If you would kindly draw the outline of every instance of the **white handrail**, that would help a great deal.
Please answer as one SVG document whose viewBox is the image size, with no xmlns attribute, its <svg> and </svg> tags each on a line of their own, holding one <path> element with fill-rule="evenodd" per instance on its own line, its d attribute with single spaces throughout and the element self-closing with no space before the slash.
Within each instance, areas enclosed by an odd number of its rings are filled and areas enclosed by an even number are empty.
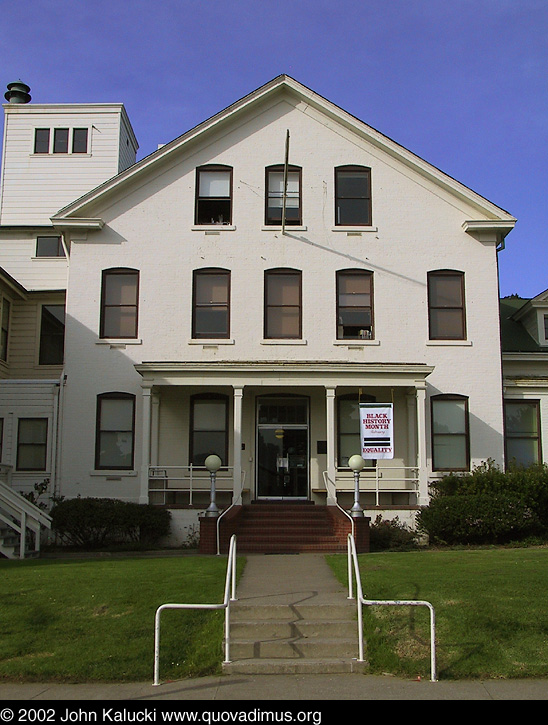
<svg viewBox="0 0 548 725">
<path fill-rule="evenodd" d="M 350 520 L 351 524 L 351 533 L 354 538 L 355 534 L 355 527 L 354 518 L 344 509 L 340 505 L 337 500 L 337 491 L 335 483 L 329 478 L 327 471 L 324 471 L 323 474 L 326 490 L 329 495 L 328 484 L 328 480 L 333 487 L 334 493 L 334 499 L 336 507 Z"/>
<path fill-rule="evenodd" d="M 51 530 L 52 524 L 51 516 L 41 509 L 10 488 L 7 484 L 0 480 L 0 520 L 19 534 L 19 558 L 24 559 L 26 555 L 26 529 L 30 529 L 35 535 L 36 552 L 40 550 L 40 529 L 41 525 Z M 11 467 L 5 464 L 1 465 L 1 473 L 10 475 Z"/>
<path fill-rule="evenodd" d="M 154 678 L 153 685 L 158 687 L 159 683 L 160 618 L 163 611 L 167 609 L 174 609 L 225 610 L 225 635 L 224 639 L 225 649 L 225 664 L 230 662 L 230 603 L 236 600 L 236 536 L 233 534 L 230 541 L 223 603 L 219 604 L 178 604 L 170 603 L 162 605 L 157 609 L 155 616 L 154 670 Z"/>
<path fill-rule="evenodd" d="M 431 653 L 431 682 L 437 682 L 436 663 L 436 657 L 435 612 L 433 605 L 429 602 L 416 600 L 372 600 L 363 598 L 363 593 L 356 549 L 354 537 L 350 534 L 348 536 L 348 572 L 349 594 L 348 599 L 354 599 L 352 583 L 353 579 L 352 574 L 352 562 L 356 579 L 358 618 L 359 656 L 358 661 L 363 662 L 364 658 L 363 625 L 363 618 L 362 605 L 367 606 L 424 606 L 428 608 L 430 612 L 430 631 Z"/>
<path fill-rule="evenodd" d="M 236 505 L 234 500 L 233 503 L 222 512 L 217 519 L 216 529 L 217 545 L 217 555 L 220 556 L 220 522 L 224 515 Z M 245 483 L 246 471 L 242 471 L 241 484 L 240 490 L 237 496 L 233 495 L 235 500 L 241 500 L 241 498 Z"/>
<path fill-rule="evenodd" d="M 187 465 L 181 465 L 165 466 L 160 464 L 148 466 L 149 494 L 154 493 L 164 494 L 164 504 L 166 493 L 185 493 L 189 495 L 189 505 L 193 505 L 193 493 L 198 492 L 205 492 L 210 490 L 210 475 L 205 466 Z M 217 485 L 221 482 L 229 482 L 233 481 L 233 466 L 222 466 L 217 475 Z M 151 487 L 151 481 L 163 481 L 164 485 L 160 487 Z M 171 481 L 180 485 L 169 485 Z M 178 471 L 182 475 L 173 475 Z M 205 486 L 199 486 L 201 482 Z"/>
</svg>

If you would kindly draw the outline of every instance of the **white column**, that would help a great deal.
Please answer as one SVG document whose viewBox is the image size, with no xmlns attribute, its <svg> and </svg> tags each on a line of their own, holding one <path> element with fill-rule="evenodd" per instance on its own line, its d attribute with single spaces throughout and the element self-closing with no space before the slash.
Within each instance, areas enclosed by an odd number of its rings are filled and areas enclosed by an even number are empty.
<svg viewBox="0 0 548 725">
<path fill-rule="evenodd" d="M 417 462 L 419 481 L 419 505 L 427 505 L 429 501 L 428 490 L 428 483 L 426 449 L 426 392 L 425 388 L 417 388 L 416 392 L 417 436 Z"/>
<path fill-rule="evenodd" d="M 335 427 L 336 423 L 335 418 L 335 387 L 326 387 L 326 436 L 327 458 L 327 505 L 336 505 L 336 489 L 335 485 L 336 471 L 336 466 Z"/>
<path fill-rule="evenodd" d="M 242 431 L 243 387 L 234 386 L 233 393 L 233 504 L 238 505 L 242 505 Z"/>
<path fill-rule="evenodd" d="M 160 396 L 158 392 L 153 392 L 151 398 L 152 407 L 151 412 L 151 433 L 150 456 L 150 465 L 155 466 L 159 466 L 159 418 Z"/>
<path fill-rule="evenodd" d="M 144 504 L 149 502 L 148 483 L 148 474 L 150 463 L 151 424 L 152 390 L 152 384 L 148 382 L 142 382 L 142 429 L 141 452 L 140 496 L 139 502 Z"/>
</svg>

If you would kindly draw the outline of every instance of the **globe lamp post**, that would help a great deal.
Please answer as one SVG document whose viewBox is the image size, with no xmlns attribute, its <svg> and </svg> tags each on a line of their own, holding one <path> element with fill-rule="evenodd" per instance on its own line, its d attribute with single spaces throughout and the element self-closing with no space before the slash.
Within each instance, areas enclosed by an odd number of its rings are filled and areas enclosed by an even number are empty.
<svg viewBox="0 0 548 725">
<path fill-rule="evenodd" d="M 217 517 L 220 513 L 215 501 L 216 497 L 216 474 L 222 464 L 220 457 L 214 454 L 211 454 L 205 460 L 205 466 L 210 474 L 211 487 L 210 498 L 210 503 L 205 513 L 205 516 L 212 517 Z"/>
<path fill-rule="evenodd" d="M 365 462 L 361 455 L 357 454 L 350 457 L 349 462 L 349 466 L 354 474 L 354 484 L 355 488 L 354 497 L 354 503 L 350 512 L 351 516 L 356 518 L 363 517 L 364 513 L 359 501 L 360 497 L 359 480 L 360 471 L 364 468 Z"/>
</svg>

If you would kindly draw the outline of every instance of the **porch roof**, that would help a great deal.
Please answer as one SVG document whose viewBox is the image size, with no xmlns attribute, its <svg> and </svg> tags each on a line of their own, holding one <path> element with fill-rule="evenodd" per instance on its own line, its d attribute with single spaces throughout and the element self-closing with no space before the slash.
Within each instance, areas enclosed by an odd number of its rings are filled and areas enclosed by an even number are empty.
<svg viewBox="0 0 548 725">
<path fill-rule="evenodd" d="M 198 362 L 179 362 L 151 361 L 135 365 L 135 369 L 143 377 L 143 384 L 156 385 L 190 385 L 194 386 L 215 385 L 242 387 L 250 385 L 273 386 L 279 385 L 290 386 L 311 386 L 334 387 L 346 385 L 397 386 L 424 388 L 426 378 L 435 368 L 422 363 L 382 363 L 307 361 L 226 361 Z"/>
</svg>

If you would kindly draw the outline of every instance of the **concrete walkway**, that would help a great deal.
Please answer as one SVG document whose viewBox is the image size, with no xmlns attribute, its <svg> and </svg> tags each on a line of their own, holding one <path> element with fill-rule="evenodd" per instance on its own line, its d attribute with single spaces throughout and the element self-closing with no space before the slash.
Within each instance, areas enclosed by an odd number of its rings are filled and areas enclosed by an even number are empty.
<svg viewBox="0 0 548 725">
<path fill-rule="evenodd" d="M 152 665 L 151 661 L 151 681 L 146 683 L 106 684 L 20 684 L 0 683 L 0 698 L 1 702 L 18 701 L 75 701 L 86 702 L 179 700 L 184 701 L 287 701 L 366 700 L 548 700 L 548 682 L 537 680 L 455 681 L 405 680 L 389 676 L 366 676 L 358 674 L 306 675 L 225 675 L 164 683 L 157 687 L 152 687 Z M 347 592 L 335 579 L 322 554 L 301 554 L 297 555 L 248 555 L 246 567 L 237 591 L 239 601 L 258 603 L 323 603 L 346 598 Z"/>
</svg>

